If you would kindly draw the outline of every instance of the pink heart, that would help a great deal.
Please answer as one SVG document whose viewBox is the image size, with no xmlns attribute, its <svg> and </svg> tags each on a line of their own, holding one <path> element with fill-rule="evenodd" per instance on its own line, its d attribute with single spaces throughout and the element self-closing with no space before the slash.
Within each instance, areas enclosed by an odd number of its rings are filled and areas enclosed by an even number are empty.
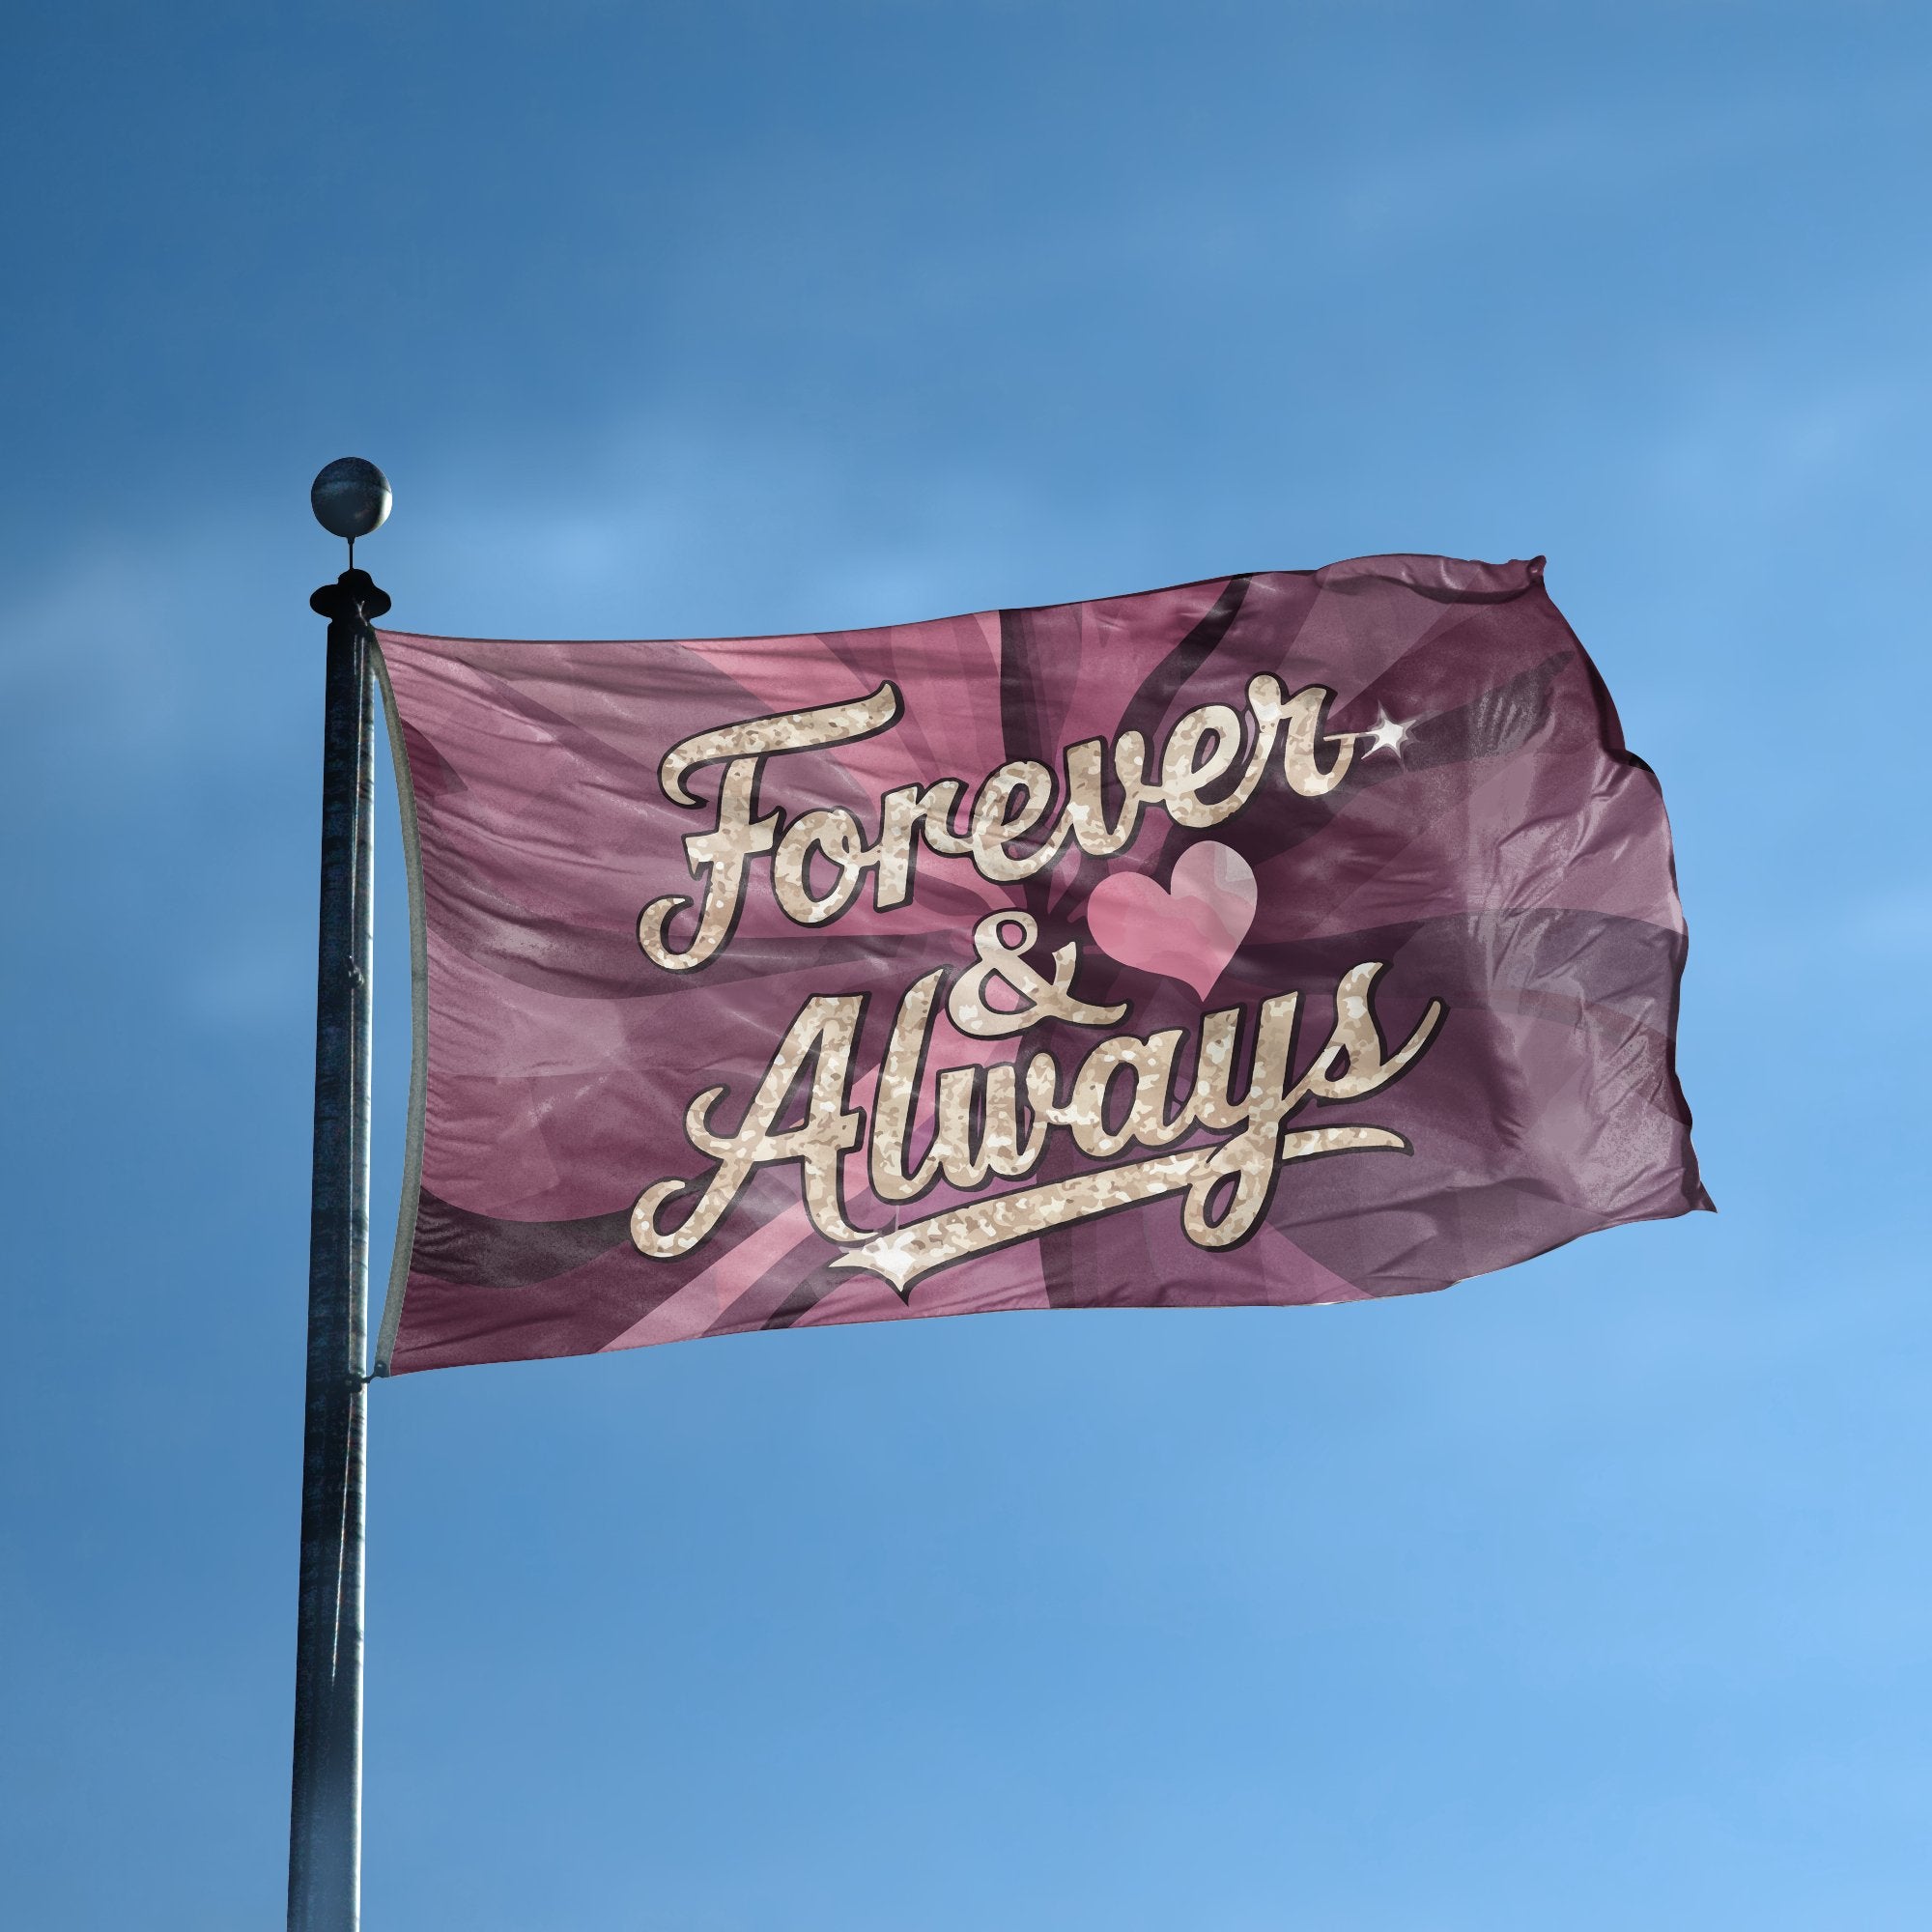
<svg viewBox="0 0 1932 1932">
<path fill-rule="evenodd" d="M 1175 865 L 1166 891 L 1144 873 L 1116 872 L 1101 880 L 1090 895 L 1085 914 L 1095 944 L 1120 963 L 1183 980 L 1205 1001 L 1254 922 L 1258 886 L 1250 866 L 1236 851 L 1217 841 L 1205 840 L 1187 846 Z"/>
</svg>

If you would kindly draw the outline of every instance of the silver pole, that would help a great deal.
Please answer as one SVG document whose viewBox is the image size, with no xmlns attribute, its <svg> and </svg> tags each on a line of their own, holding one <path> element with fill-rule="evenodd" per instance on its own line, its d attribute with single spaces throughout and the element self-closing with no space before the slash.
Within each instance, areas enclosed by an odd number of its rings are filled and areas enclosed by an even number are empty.
<svg viewBox="0 0 1932 1932">
<path fill-rule="evenodd" d="M 291 1932 L 355 1932 L 359 1922 L 362 1678 L 364 1569 L 373 837 L 372 619 L 387 611 L 389 600 L 363 572 L 353 568 L 312 596 L 311 607 L 327 619 L 308 1331 L 288 1924 Z M 313 494 L 318 517 L 339 535 L 366 534 L 386 515 L 388 489 L 382 481 L 380 515 L 364 500 L 346 530 L 340 487 L 331 497 L 324 487 L 354 459 L 325 469 Z"/>
</svg>

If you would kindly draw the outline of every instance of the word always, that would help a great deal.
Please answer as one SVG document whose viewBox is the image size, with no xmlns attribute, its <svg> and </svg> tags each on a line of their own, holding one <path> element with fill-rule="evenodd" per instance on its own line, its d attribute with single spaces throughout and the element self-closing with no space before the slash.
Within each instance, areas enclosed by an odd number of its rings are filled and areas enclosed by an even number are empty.
<svg viewBox="0 0 1932 1932">
<path fill-rule="evenodd" d="M 851 1104 L 852 1065 L 866 1002 L 863 995 L 813 995 L 796 1014 L 734 1131 L 712 1125 L 724 1087 L 700 1092 L 686 1110 L 687 1140 L 717 1166 L 706 1180 L 661 1179 L 639 1196 L 630 1220 L 632 1242 L 644 1255 L 665 1260 L 690 1252 L 714 1232 L 758 1168 L 797 1161 L 808 1213 L 819 1234 L 852 1250 L 831 1265 L 876 1272 L 905 1297 L 918 1278 L 937 1268 L 1081 1219 L 1180 1192 L 1185 1236 L 1201 1249 L 1228 1248 L 1255 1231 L 1285 1162 L 1349 1150 L 1409 1151 L 1402 1134 L 1365 1124 L 1289 1131 L 1288 1122 L 1305 1104 L 1364 1098 L 1410 1067 L 1435 1035 L 1445 1009 L 1433 1000 L 1401 1048 L 1386 1053 L 1371 1001 L 1383 962 L 1363 961 L 1339 980 L 1331 1034 L 1308 1068 L 1293 1073 L 1301 995 L 1288 992 L 1261 1003 L 1239 1094 L 1234 1091 L 1245 1016 L 1238 1006 L 1204 1014 L 1185 1098 L 1177 1094 L 1184 1029 L 1114 1035 L 1095 1043 L 1066 1083 L 1052 1052 L 1037 1049 L 1026 1062 L 940 1067 L 933 1080 L 931 1140 L 916 1160 L 908 1153 L 947 969 L 927 972 L 902 995 L 881 1065 L 869 1141 L 865 1111 Z M 1011 910 L 980 920 L 973 934 L 980 963 L 953 977 L 945 1012 L 958 1034 L 987 1039 L 1020 1033 L 1049 1018 L 1098 1030 L 1118 1023 L 1127 1007 L 1094 1007 L 1073 997 L 1074 944 L 1058 949 L 1049 980 L 1022 957 L 1037 939 L 1034 920 Z M 1055 1128 L 1065 1130 L 1083 1154 L 1106 1161 L 1135 1147 L 1149 1154 L 1057 1181 L 996 1195 L 877 1233 L 853 1226 L 842 1195 L 841 1158 L 863 1146 L 872 1194 L 895 1206 L 918 1199 L 940 1181 L 966 1193 L 1033 1174 Z M 777 1124 L 809 1061 L 813 1068 L 801 1125 L 781 1129 Z M 695 1190 L 697 1196 L 676 1227 L 660 1227 L 660 1209 Z M 989 978 L 1007 989 L 1000 1006 L 983 997 Z"/>
</svg>

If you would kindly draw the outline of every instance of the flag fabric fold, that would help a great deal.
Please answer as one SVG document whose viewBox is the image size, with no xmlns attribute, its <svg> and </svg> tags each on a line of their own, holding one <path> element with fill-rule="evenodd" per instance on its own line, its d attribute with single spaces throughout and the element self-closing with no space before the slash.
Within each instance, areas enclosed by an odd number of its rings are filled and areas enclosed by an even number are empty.
<svg viewBox="0 0 1932 1932">
<path fill-rule="evenodd" d="M 1029 1308 L 1326 1303 L 1435 1290 L 1610 1225 L 1705 1208 L 1673 1056 L 1685 934 L 1659 784 L 1625 744 L 1604 683 L 1542 585 L 1542 565 L 1392 555 L 1059 606 L 797 637 L 636 642 L 518 642 L 380 634 L 417 908 L 419 1042 L 412 1175 L 381 1345 L 384 1371 L 609 1350 L 756 1329 Z"/>
</svg>

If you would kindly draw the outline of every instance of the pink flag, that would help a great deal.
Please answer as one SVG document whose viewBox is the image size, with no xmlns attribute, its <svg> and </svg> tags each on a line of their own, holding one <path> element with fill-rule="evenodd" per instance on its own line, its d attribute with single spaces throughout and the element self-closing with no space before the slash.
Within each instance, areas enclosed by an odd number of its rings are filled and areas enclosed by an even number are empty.
<svg viewBox="0 0 1932 1932">
<path fill-rule="evenodd" d="M 1624 745 L 1609 696 L 1530 564 L 1390 555 L 1082 603 L 845 633 L 678 642 L 510 642 L 383 634 L 416 876 L 419 1046 L 409 1200 L 380 1355 L 386 1370 L 589 1352 L 753 1329 L 1027 1308 L 1324 1303 L 1434 1290 L 1612 1224 L 1704 1208 L 1672 1052 L 1685 937 L 1658 782 Z"/>
</svg>

